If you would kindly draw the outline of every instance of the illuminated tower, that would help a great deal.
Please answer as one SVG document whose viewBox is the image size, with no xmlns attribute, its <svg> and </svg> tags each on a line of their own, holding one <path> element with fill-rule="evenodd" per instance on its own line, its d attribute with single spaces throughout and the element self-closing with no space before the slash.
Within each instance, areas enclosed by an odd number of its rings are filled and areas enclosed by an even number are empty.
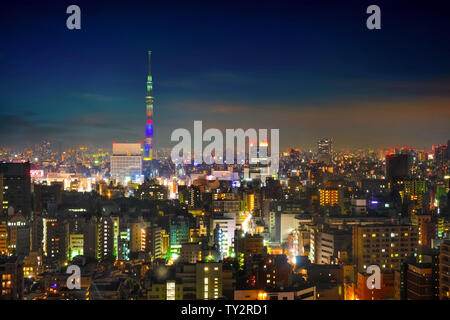
<svg viewBox="0 0 450 320">
<path fill-rule="evenodd" d="M 145 137 L 144 156 L 144 160 L 152 160 L 152 150 L 153 128 L 153 101 L 154 101 L 152 93 L 152 87 L 151 64 L 151 51 L 149 51 L 149 71 L 147 81 L 147 94 L 145 99 L 146 103 L 146 116 Z"/>
</svg>

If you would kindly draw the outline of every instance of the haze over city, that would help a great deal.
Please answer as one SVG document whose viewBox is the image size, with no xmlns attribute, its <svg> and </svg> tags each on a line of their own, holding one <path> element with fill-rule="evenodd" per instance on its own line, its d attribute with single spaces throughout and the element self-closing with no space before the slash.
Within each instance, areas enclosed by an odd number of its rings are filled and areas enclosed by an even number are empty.
<svg viewBox="0 0 450 320">
<path fill-rule="evenodd" d="M 327 4 L 327 11 L 321 4 L 308 1 L 294 4 L 263 2 L 242 4 L 235 1 L 224 3 L 207 2 L 166 4 L 138 1 L 139 10 L 124 6 L 121 2 L 82 1 L 82 29 L 74 32 L 65 28 L 65 3 L 49 4 L 30 1 L 19 1 L 2 11 L 0 34 L 7 45 L 0 49 L 0 117 L 3 121 L 0 131 L 0 146 L 30 146 L 44 139 L 51 139 L 62 147 L 88 145 L 110 148 L 113 141 L 142 141 L 145 110 L 144 99 L 148 49 L 154 53 L 152 70 L 155 102 L 155 147 L 171 147 L 170 134 L 176 128 L 192 129 L 194 120 L 202 120 L 205 127 L 224 128 L 280 128 L 280 148 L 313 148 L 319 137 L 334 136 L 336 148 L 368 148 L 409 146 L 430 150 L 432 145 L 446 142 L 450 112 L 450 63 L 448 59 L 449 43 L 440 31 L 448 29 L 450 22 L 435 3 L 385 2 L 383 13 L 383 29 L 370 33 L 365 27 L 365 1 L 349 1 Z"/>
</svg>

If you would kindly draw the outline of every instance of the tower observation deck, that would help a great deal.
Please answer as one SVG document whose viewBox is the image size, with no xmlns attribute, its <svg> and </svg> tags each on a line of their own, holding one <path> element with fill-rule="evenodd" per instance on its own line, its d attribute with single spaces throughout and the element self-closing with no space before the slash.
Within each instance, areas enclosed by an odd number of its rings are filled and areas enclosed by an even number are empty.
<svg viewBox="0 0 450 320">
<path fill-rule="evenodd" d="M 144 160 L 152 160 L 153 156 L 152 152 L 153 146 L 153 104 L 154 100 L 152 92 L 152 87 L 151 64 L 151 51 L 148 51 L 149 63 L 149 68 L 147 80 L 147 93 L 145 98 L 146 106 L 146 120 L 145 131 L 144 154 Z"/>
</svg>

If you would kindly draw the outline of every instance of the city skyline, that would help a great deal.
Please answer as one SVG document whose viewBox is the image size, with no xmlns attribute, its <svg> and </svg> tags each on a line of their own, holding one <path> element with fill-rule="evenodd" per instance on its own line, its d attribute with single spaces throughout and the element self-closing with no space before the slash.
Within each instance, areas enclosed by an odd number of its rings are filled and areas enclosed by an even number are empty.
<svg viewBox="0 0 450 320">
<path fill-rule="evenodd" d="M 135 304 L 158 305 L 165 317 L 217 317 L 252 315 L 268 318 L 288 312 L 286 300 L 297 313 L 303 301 L 325 301 L 450 300 L 450 61 L 449 57 L 450 5 L 428 1 L 347 0 L 339 2 L 302 0 L 295 3 L 266 1 L 179 2 L 79 0 L 75 2 L 18 0 L 1 8 L 0 19 L 0 119 L 0 300 L 47 301 L 112 300 L 115 307 L 129 300 L 124 315 L 135 313 Z M 164 300 L 176 303 L 164 308 Z"/>
<path fill-rule="evenodd" d="M 206 128 L 280 128 L 280 149 L 295 148 L 314 149 L 319 138 L 333 137 L 337 149 L 377 148 L 407 146 L 430 150 L 432 145 L 443 144 L 447 142 L 450 95 L 450 65 L 448 61 L 449 44 L 437 31 L 449 30 L 449 21 L 429 4 L 380 3 L 383 13 L 383 29 L 372 32 L 365 27 L 365 3 L 330 4 L 330 10 L 311 4 L 239 4 L 240 11 L 234 11 L 237 4 L 205 4 L 168 6 L 138 2 L 140 10 L 122 8 L 114 3 L 104 6 L 81 1 L 82 29 L 73 31 L 65 27 L 65 4 L 53 6 L 29 4 L 31 10 L 13 21 L 21 9 L 21 4 L 8 7 L 9 17 L 1 18 L 8 27 L 0 31 L 9 45 L 0 51 L 2 107 L 0 113 L 4 123 L 0 129 L 0 146 L 29 146 L 49 138 L 65 147 L 89 144 L 109 149 L 113 141 L 143 142 L 147 62 L 147 51 L 152 50 L 155 105 L 155 148 L 171 148 L 170 133 L 177 128 L 192 129 L 193 120 L 202 120 Z M 416 19 L 424 22 L 419 26 Z"/>
</svg>

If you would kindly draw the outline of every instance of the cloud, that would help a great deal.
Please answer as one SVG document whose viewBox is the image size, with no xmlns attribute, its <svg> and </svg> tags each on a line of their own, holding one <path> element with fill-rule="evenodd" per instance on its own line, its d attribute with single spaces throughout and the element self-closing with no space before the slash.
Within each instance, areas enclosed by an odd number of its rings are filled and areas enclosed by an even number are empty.
<svg viewBox="0 0 450 320">
<path fill-rule="evenodd" d="M 197 102 L 191 101 L 183 102 L 176 103 L 175 108 L 179 111 L 183 111 L 194 112 L 199 113 L 204 115 L 225 114 L 235 115 L 240 113 L 247 112 L 252 110 L 250 106 L 238 105 L 232 103 L 212 101 L 210 102 L 201 101 Z"/>
<path fill-rule="evenodd" d="M 85 93 L 77 93 L 76 95 L 81 97 L 82 98 L 90 101 L 99 102 L 111 102 L 116 100 L 117 99 L 111 96 L 93 93 L 89 93 L 83 92 Z"/>
<path fill-rule="evenodd" d="M 173 78 L 166 80 L 162 80 L 158 81 L 158 86 L 171 88 L 192 90 L 205 88 L 205 86 L 210 87 L 215 87 L 220 88 L 225 85 L 236 87 L 243 86 L 258 86 L 263 81 L 263 77 L 258 77 L 247 74 L 227 71 L 213 71 L 211 72 L 206 72 L 194 75 L 184 76 L 180 76 L 177 78 Z"/>
<path fill-rule="evenodd" d="M 21 116 L 8 114 L 0 114 L 0 143 L 7 145 L 15 144 L 22 145 L 28 142 L 34 142 L 54 136 L 59 136 L 67 132 L 67 129 L 62 126 L 54 125 L 49 125 L 43 124 L 38 121 L 33 121 L 32 119 Z"/>
<path fill-rule="evenodd" d="M 363 81 L 345 80 L 344 82 L 349 86 L 363 88 L 369 90 L 373 89 L 378 90 L 384 90 L 385 93 L 392 92 L 397 95 L 409 94 L 427 96 L 429 95 L 434 96 L 438 95 L 441 96 L 446 96 L 450 95 L 450 78 L 436 78 L 428 80 L 389 80 L 367 81 Z"/>
</svg>

